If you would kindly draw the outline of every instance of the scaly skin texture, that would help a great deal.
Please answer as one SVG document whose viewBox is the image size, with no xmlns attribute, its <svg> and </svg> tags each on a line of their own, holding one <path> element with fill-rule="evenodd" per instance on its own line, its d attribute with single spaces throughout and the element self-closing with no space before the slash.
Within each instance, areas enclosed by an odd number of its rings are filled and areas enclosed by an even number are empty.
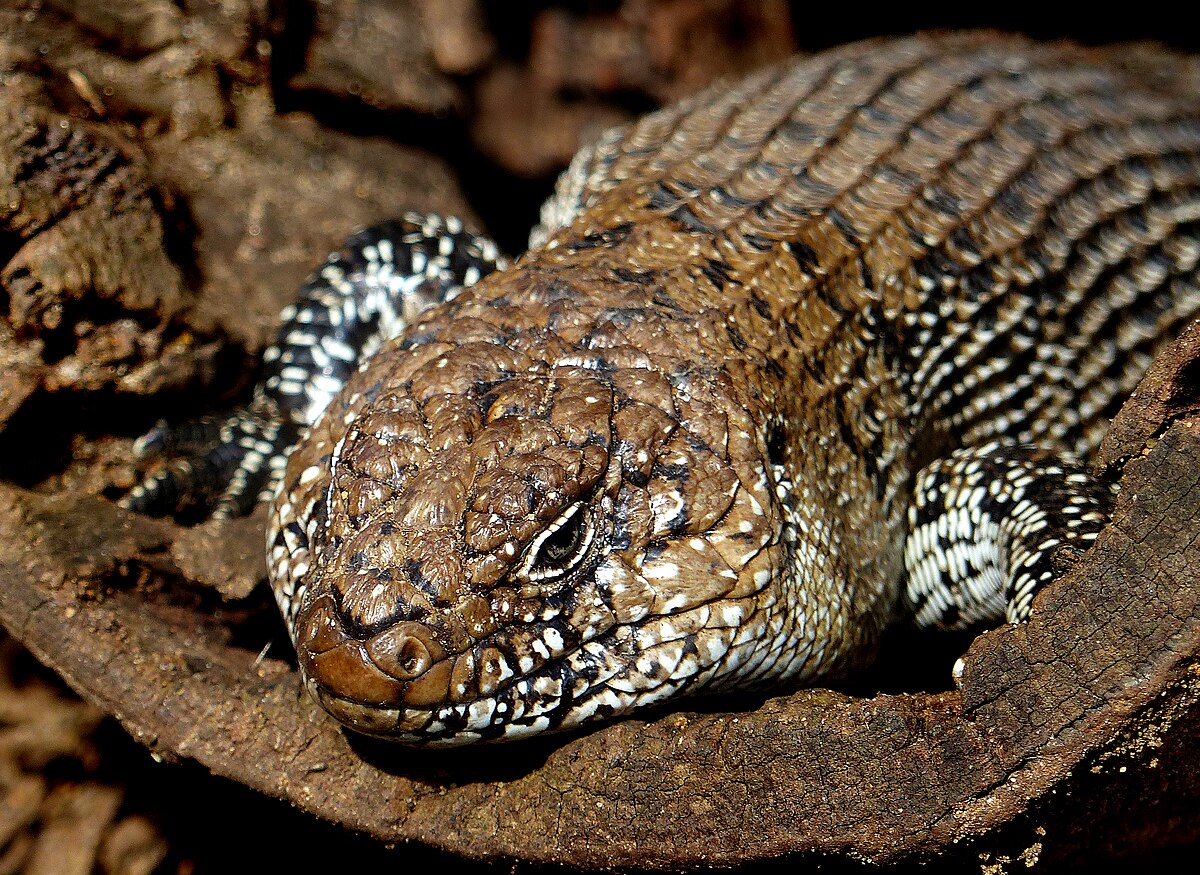
<svg viewBox="0 0 1200 875">
<path fill-rule="evenodd" d="M 919 471 L 954 450 L 1004 438 L 1058 453 L 1089 453 L 1157 347 L 1200 308 L 1200 70 L 1195 61 L 1145 46 L 1102 51 L 980 34 L 871 42 L 822 53 L 707 92 L 607 136 L 580 156 L 550 207 L 540 246 L 420 318 L 365 363 L 293 453 L 273 513 L 271 571 L 310 689 L 328 710 L 357 729 L 417 744 L 454 744 L 565 728 L 685 692 L 799 683 L 844 672 L 870 660 L 879 631 L 900 614 L 908 510 Z M 551 552 L 567 574 L 542 567 Z"/>
</svg>

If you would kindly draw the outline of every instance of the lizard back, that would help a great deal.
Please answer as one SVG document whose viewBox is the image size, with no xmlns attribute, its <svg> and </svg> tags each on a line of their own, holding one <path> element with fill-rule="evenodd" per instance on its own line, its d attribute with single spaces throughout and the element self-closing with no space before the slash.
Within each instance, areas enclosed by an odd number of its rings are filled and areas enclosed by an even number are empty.
<svg viewBox="0 0 1200 875">
<path fill-rule="evenodd" d="M 1200 62 L 1150 46 L 1089 49 L 985 33 L 867 41 L 768 70 L 728 88 L 720 86 L 610 134 L 582 153 L 563 179 L 546 217 L 572 251 L 579 241 L 613 240 L 618 229 L 644 228 L 637 245 L 613 255 L 663 270 L 680 286 L 730 307 L 751 342 L 787 331 L 786 353 L 804 359 L 795 371 L 842 365 L 835 353 L 884 327 L 921 419 L 957 430 L 965 442 L 1002 432 L 1086 454 L 1096 447 L 1109 418 L 1143 372 L 1153 351 L 1195 308 L 1200 122 Z M 771 306 L 766 330 L 741 310 Z"/>
</svg>

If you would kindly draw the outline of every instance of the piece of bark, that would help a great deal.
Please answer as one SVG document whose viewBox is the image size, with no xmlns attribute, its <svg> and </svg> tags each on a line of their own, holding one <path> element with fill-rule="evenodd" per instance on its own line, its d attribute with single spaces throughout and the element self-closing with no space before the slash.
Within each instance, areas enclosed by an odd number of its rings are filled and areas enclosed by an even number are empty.
<svg viewBox="0 0 1200 875">
<path fill-rule="evenodd" d="M 16 8 L 0 9 L 0 31 L 11 66 L 42 78 L 46 103 L 78 119 L 122 120 L 135 124 L 147 119 L 162 119 L 179 136 L 216 128 L 223 122 L 224 106 L 220 76 L 233 74 L 234 65 L 220 55 L 221 40 L 204 39 L 215 32 L 200 20 L 188 18 L 168 3 L 106 4 L 63 2 L 30 13 Z"/>
<path fill-rule="evenodd" d="M 1098 452 L 1095 467 L 1099 476 L 1108 476 L 1135 452 L 1141 452 L 1166 426 L 1184 416 L 1200 413 L 1200 320 L 1194 320 L 1185 327 L 1177 341 L 1155 358 L 1142 382 L 1114 418 Z"/>
<path fill-rule="evenodd" d="M 170 137 L 156 138 L 146 144 L 153 176 L 187 203 L 194 228 L 192 243 L 198 280 L 199 323 L 218 324 L 245 348 L 257 352 L 273 334 L 279 311 L 292 298 L 307 274 L 355 228 L 412 210 L 469 215 L 444 163 L 435 157 L 379 139 L 352 137 L 323 129 L 303 114 L 282 118 L 271 115 L 269 104 L 241 105 L 242 124 L 234 131 L 221 131 L 183 141 Z"/>
<path fill-rule="evenodd" d="M 421 5 L 413 0 L 398 3 L 387 0 L 323 0 L 313 6 L 312 36 L 308 41 L 303 67 L 290 80 L 290 87 L 298 89 L 318 89 L 341 97 L 351 96 L 379 109 L 442 113 L 452 112 L 462 99 L 457 86 L 437 68 L 432 44 L 423 22 Z"/>
<path fill-rule="evenodd" d="M 797 51 L 788 4 L 778 0 L 627 0 L 612 11 L 582 15 L 559 8 L 540 11 L 531 27 L 529 68 L 542 90 L 557 93 L 615 94 L 642 93 L 663 104 L 690 94 L 723 77 L 731 77 L 784 59 Z"/>
<path fill-rule="evenodd" d="M 483 153 L 510 172 L 530 178 L 552 173 L 566 166 L 581 146 L 595 140 L 608 128 L 630 122 L 633 117 L 629 113 L 599 103 L 563 100 L 554 90 L 542 87 L 535 72 L 528 68 L 509 63 L 495 66 L 482 78 L 477 88 L 476 98 L 482 110 L 475 117 L 471 132 L 474 143 Z"/>
<path fill-rule="evenodd" d="M 495 41 L 484 26 L 484 14 L 479 0 L 416 0 L 436 67 L 447 74 L 464 75 L 474 72 L 484 65 L 495 49 Z"/>
<path fill-rule="evenodd" d="M 74 699 L 64 699 L 45 689 L 22 691 L 0 689 L 0 745 L 0 780 L 15 779 L 16 769 L 38 770 L 55 760 L 66 758 L 89 762 L 95 758 L 88 736 L 104 716 L 93 707 Z"/>
<path fill-rule="evenodd" d="M 46 794 L 46 781 L 38 775 L 23 775 L 0 783 L 2 798 L 0 798 L 0 848 L 7 847 L 16 836 L 36 819 Z"/>
<path fill-rule="evenodd" d="M 479 78 L 475 93 L 476 113 L 470 127 L 477 148 L 506 170 L 532 179 L 562 170 L 580 147 L 597 139 L 605 129 L 633 121 L 628 105 L 631 95 L 643 104 L 664 103 L 696 91 L 722 77 L 731 77 L 785 58 L 795 51 L 787 4 L 774 0 L 740 3 L 723 0 L 671 0 L 667 2 L 626 1 L 614 9 L 583 14 L 558 8 L 541 10 L 532 19 L 528 59 L 496 63 Z"/>
<path fill-rule="evenodd" d="M 25 875 L 89 875 L 94 871 L 101 840 L 121 801 L 121 792 L 115 788 L 92 784 L 74 787 L 64 786 L 59 788 L 48 798 L 43 817 L 46 822 L 35 842 L 31 856 L 25 867 Z"/>
<path fill-rule="evenodd" d="M 169 850 L 167 843 L 151 822 L 141 816 L 129 816 L 116 823 L 105 836 L 98 855 L 102 871 L 107 875 L 151 875 L 165 859 Z"/>
<path fill-rule="evenodd" d="M 164 226 L 139 163 L 77 122 L 6 100 L 0 107 L 0 198 L 7 207 L 0 216 L 0 226 L 16 243 L 14 253 L 0 271 L 0 283 L 7 294 L 8 322 L 0 338 L 18 369 L 20 389 L 5 402 L 10 415 L 36 383 L 50 389 L 65 387 L 93 389 L 111 385 L 126 391 L 152 392 L 178 381 L 179 369 L 194 371 L 216 354 L 216 346 L 182 341 L 172 327 L 176 316 L 191 303 L 180 272 L 165 252 Z"/>
<path fill-rule="evenodd" d="M 310 270 L 355 227 L 418 208 L 470 217 L 444 164 L 434 157 L 388 142 L 330 132 L 302 113 L 279 117 L 270 99 L 267 73 L 245 56 L 264 15 L 258 0 L 223 4 L 220 14 L 203 3 L 175 29 L 173 7 L 148 2 L 109 14 L 67 2 L 37 12 L 0 8 L 0 229 L 10 250 L 0 276 L 8 317 L 0 327 L 0 364 L 7 374 L 0 391 L 0 425 L 44 394 L 111 391 L 144 394 L 222 382 L 226 394 L 250 378 L 237 373 L 272 337 L 277 315 Z M 132 485 L 134 474 L 126 452 L 122 462 L 109 452 L 120 448 L 75 441 L 76 459 L 65 479 Z M 106 31 L 130 16 L 145 24 L 145 35 L 130 31 L 128 46 Z M 39 415 L 61 422 L 79 417 L 78 401 L 67 400 L 67 411 L 45 403 Z M 203 579 L 223 578 L 242 593 L 249 582 L 217 570 Z M 18 462 L 11 451 L 0 468 L 25 474 L 33 466 Z M 149 51 L 134 59 L 110 54 L 113 46 Z M 24 451 L 46 440 L 12 438 Z M 217 82 L 234 79 L 227 98 Z M 82 120 L 104 115 L 111 125 Z"/>
<path fill-rule="evenodd" d="M 252 516 L 225 520 L 211 520 L 182 532 L 171 542 L 170 555 L 180 574 L 204 586 L 213 588 L 227 601 L 245 600 L 263 579 L 264 544 L 263 539 L 267 507 L 260 504 Z"/>
<path fill-rule="evenodd" d="M 0 372 L 5 376 L 0 382 L 0 424 L 6 422 L 38 388 L 45 376 L 47 369 L 42 360 L 40 346 L 36 344 L 24 343 L 18 340 L 7 323 L 0 323 Z"/>
<path fill-rule="evenodd" d="M 84 27 L 109 39 L 115 39 L 125 53 L 148 53 L 180 40 L 185 20 L 177 5 L 169 0 L 131 0 L 118 4 L 99 4 L 84 0 L 50 0 L 46 5 L 62 10 Z"/>
</svg>

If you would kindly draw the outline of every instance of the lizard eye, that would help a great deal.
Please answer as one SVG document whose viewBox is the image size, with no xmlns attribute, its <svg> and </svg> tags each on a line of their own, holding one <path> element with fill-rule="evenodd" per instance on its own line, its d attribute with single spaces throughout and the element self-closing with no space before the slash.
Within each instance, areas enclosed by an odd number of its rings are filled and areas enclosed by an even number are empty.
<svg viewBox="0 0 1200 875">
<path fill-rule="evenodd" d="M 584 502 L 578 502 L 572 505 L 531 542 L 526 551 L 524 561 L 515 574 L 517 578 L 529 582 L 552 580 L 565 576 L 581 565 L 587 556 L 595 535 L 592 514 Z"/>
</svg>

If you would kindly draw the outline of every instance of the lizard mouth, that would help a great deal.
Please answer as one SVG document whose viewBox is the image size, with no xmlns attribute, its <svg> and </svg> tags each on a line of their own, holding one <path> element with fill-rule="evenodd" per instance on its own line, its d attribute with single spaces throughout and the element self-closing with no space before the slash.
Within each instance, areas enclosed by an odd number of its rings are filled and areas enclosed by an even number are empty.
<svg viewBox="0 0 1200 875">
<path fill-rule="evenodd" d="M 602 683 L 620 671 L 605 654 L 620 653 L 621 626 L 598 632 L 588 641 L 568 648 L 561 632 L 551 625 L 538 626 L 537 645 L 527 650 L 536 656 L 511 659 L 493 635 L 457 653 L 448 652 L 428 624 L 403 620 L 364 640 L 352 637 L 338 619 L 331 596 L 321 596 L 298 620 L 297 651 L 305 682 L 313 697 L 336 719 L 360 733 L 419 746 L 451 746 L 481 741 L 509 739 L 572 727 L 587 717 L 619 713 L 630 706 Z"/>
<path fill-rule="evenodd" d="M 677 694 L 705 687 L 728 653 L 732 637 L 728 618 L 704 604 L 679 614 L 617 616 L 607 612 L 596 613 L 580 632 L 572 632 L 567 617 L 599 599 L 586 587 L 571 592 L 561 610 L 546 604 L 543 615 L 529 615 L 454 652 L 440 643 L 445 637 L 425 622 L 404 619 L 368 637 L 354 637 L 339 620 L 330 595 L 321 595 L 297 620 L 297 650 L 303 677 L 311 694 L 331 715 L 354 731 L 413 746 L 447 747 L 479 742 L 512 740 L 536 734 L 569 730 L 585 722 L 602 721 Z"/>
</svg>

